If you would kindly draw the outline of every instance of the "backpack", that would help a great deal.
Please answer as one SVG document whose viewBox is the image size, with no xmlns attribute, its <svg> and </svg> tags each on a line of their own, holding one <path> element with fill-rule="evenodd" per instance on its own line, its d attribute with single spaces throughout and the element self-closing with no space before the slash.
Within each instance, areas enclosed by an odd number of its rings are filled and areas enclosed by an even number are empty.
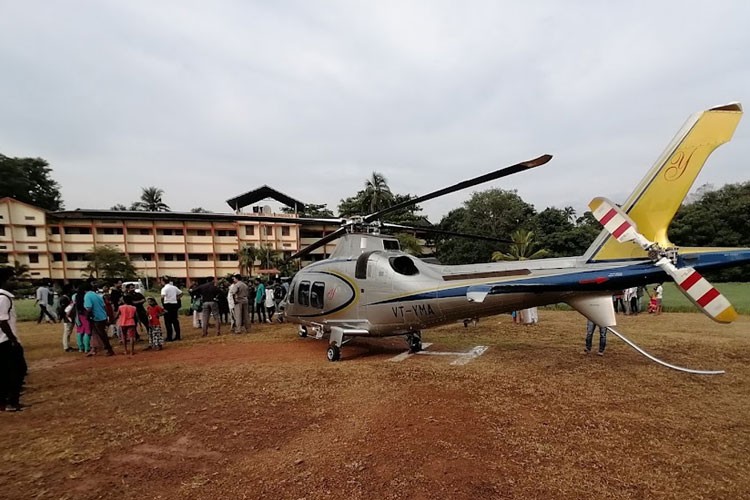
<svg viewBox="0 0 750 500">
<path fill-rule="evenodd" d="M 274 300 L 282 300 L 285 298 L 286 292 L 282 285 L 277 285 L 274 287 L 273 294 Z"/>
</svg>

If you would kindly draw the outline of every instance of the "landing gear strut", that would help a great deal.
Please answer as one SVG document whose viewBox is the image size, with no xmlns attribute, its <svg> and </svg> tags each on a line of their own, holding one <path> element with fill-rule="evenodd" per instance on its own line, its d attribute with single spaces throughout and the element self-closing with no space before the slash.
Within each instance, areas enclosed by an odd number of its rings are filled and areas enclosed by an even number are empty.
<svg viewBox="0 0 750 500">
<path fill-rule="evenodd" d="M 306 338 L 308 334 L 307 329 L 305 326 L 300 325 L 298 331 L 298 333 L 299 337 L 304 338 Z"/>
<path fill-rule="evenodd" d="M 414 353 L 422 351 L 421 332 L 416 332 L 407 334 L 406 339 L 409 346 L 410 352 Z"/>
</svg>

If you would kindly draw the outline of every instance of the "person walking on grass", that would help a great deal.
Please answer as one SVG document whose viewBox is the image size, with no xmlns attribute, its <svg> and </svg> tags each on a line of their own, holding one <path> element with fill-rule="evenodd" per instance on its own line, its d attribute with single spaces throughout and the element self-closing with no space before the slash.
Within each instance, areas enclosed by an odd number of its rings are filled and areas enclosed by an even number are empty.
<svg viewBox="0 0 750 500">
<path fill-rule="evenodd" d="M 53 296 L 50 291 L 50 285 L 40 285 L 36 290 L 36 302 L 40 309 L 40 311 L 37 323 L 40 324 L 44 318 L 48 322 L 56 323 L 56 319 L 52 313 L 48 310 L 48 306 L 53 303 Z"/>
<path fill-rule="evenodd" d="M 12 267 L 2 267 L 0 271 L 0 412 L 9 411 L 22 411 L 20 397 L 26 372 L 26 365 L 23 353 L 23 349 L 18 338 L 16 322 L 16 312 L 14 306 L 14 296 L 4 288 L 7 281 L 15 274 Z"/>
<path fill-rule="evenodd" d="M 132 303 L 132 296 L 126 294 L 123 298 L 124 304 L 120 305 L 115 316 L 117 323 L 120 328 L 125 349 L 125 354 L 134 355 L 135 341 L 135 336 L 137 321 L 136 317 L 137 313 L 137 309 Z"/>
<path fill-rule="evenodd" d="M 596 327 L 595 323 L 590 320 L 587 320 L 587 330 L 585 342 L 585 348 L 584 353 L 587 354 L 591 353 L 593 336 Z M 604 355 L 604 351 L 606 347 L 606 342 L 607 328 L 599 326 L 599 345 L 597 355 L 602 356 Z"/>
</svg>

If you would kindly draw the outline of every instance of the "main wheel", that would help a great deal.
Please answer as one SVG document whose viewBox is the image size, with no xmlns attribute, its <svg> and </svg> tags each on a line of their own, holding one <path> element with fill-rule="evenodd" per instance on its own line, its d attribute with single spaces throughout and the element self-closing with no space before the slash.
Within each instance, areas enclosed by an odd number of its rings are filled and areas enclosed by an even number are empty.
<svg viewBox="0 0 750 500">
<path fill-rule="evenodd" d="M 409 346 L 410 352 L 415 353 L 422 351 L 422 344 L 421 337 L 417 335 L 410 335 L 408 339 Z"/>
<path fill-rule="evenodd" d="M 306 338 L 308 334 L 307 329 L 305 326 L 300 326 L 298 330 L 298 333 L 299 337 L 304 338 Z"/>
<path fill-rule="evenodd" d="M 330 345 L 327 351 L 327 359 L 332 362 L 340 360 L 340 348 L 334 344 Z"/>
</svg>

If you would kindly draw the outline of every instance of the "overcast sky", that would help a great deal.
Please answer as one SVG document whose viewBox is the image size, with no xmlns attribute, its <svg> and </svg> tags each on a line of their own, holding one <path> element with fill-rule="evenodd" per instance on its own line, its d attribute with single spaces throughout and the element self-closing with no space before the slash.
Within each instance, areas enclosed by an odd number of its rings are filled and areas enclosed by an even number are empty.
<svg viewBox="0 0 750 500">
<path fill-rule="evenodd" d="M 265 183 L 306 203 L 326 203 L 334 212 L 340 199 L 354 194 L 374 170 L 384 174 L 394 192 L 420 194 L 548 152 L 556 157 L 546 166 L 482 186 L 513 189 L 538 208 L 572 205 L 581 211 L 593 196 L 604 195 L 622 202 L 691 113 L 731 101 L 750 103 L 750 1 L 518 2 L 358 1 L 22 1 L 0 0 L 0 154 L 46 158 L 60 183 L 66 208 L 104 208 L 138 199 L 141 186 L 163 187 L 167 204 L 180 212 L 199 206 L 215 211 L 230 211 L 224 200 Z M 695 185 L 748 181 L 750 124 L 741 122 L 733 141 L 715 151 Z M 435 222 L 470 196 L 471 189 L 426 203 L 423 210 Z"/>
</svg>

